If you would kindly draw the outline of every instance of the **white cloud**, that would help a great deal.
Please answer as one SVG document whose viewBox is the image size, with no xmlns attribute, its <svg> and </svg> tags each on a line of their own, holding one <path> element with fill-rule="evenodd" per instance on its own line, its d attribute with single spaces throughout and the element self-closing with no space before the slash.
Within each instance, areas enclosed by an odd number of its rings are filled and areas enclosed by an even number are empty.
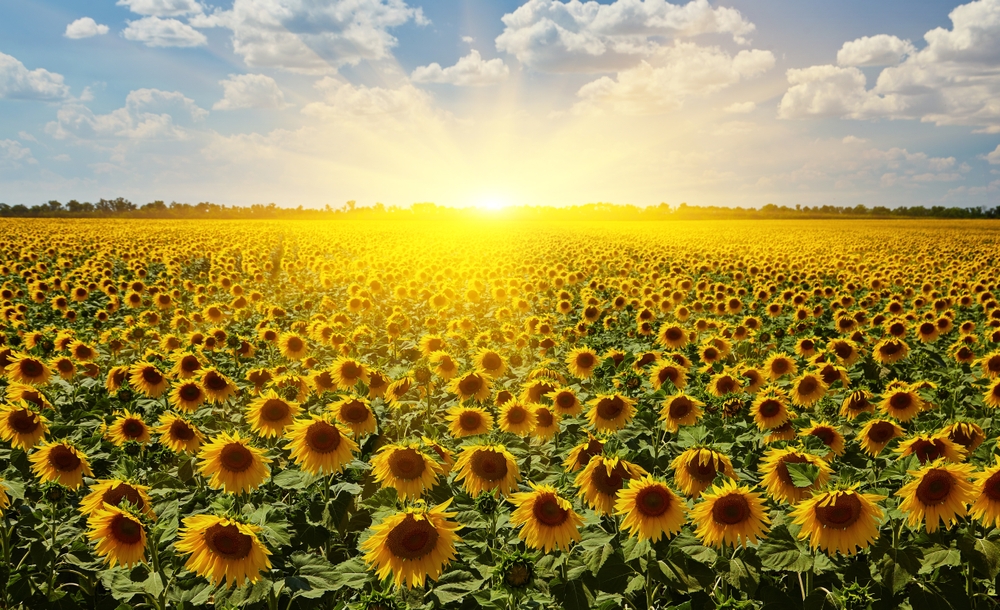
<svg viewBox="0 0 1000 610">
<path fill-rule="evenodd" d="M 207 40 L 205 36 L 190 26 L 178 20 L 170 18 L 166 19 L 150 16 L 134 21 L 130 21 L 122 34 L 126 39 L 143 43 L 150 47 L 194 47 L 206 44 Z"/>
<path fill-rule="evenodd" d="M 872 37 L 863 37 L 853 41 L 845 42 L 837 54 L 837 63 L 841 66 L 880 66 L 897 64 L 906 56 L 916 52 L 915 48 L 910 41 L 884 34 L 880 34 Z"/>
<path fill-rule="evenodd" d="M 992 152 L 988 153 L 985 157 L 989 164 L 994 165 L 1000 164 L 1000 145 L 998 145 Z"/>
<path fill-rule="evenodd" d="M 408 6 L 404 0 L 344 0 L 334 3 L 318 0 L 235 0 L 232 9 L 194 17 L 189 22 L 196 27 L 225 27 L 232 30 L 233 51 L 242 58 L 248 66 L 280 68 L 303 73 L 322 74 L 331 73 L 343 65 L 354 65 L 363 60 L 380 60 L 391 56 L 390 50 L 398 41 L 387 30 L 412 21 L 418 24 L 429 23 L 420 9 Z"/>
<path fill-rule="evenodd" d="M 244 74 L 240 75 L 230 75 L 229 79 L 219 81 L 224 90 L 224 97 L 213 105 L 214 110 L 226 110 L 248 108 L 280 109 L 286 106 L 283 93 L 273 78 L 260 74 Z"/>
<path fill-rule="evenodd" d="M 201 13 L 204 8 L 195 0 L 118 0 L 117 5 L 126 7 L 131 11 L 140 15 L 166 17 L 171 17 Z"/>
<path fill-rule="evenodd" d="M 746 114 L 751 112 L 756 109 L 756 104 L 751 101 L 746 102 L 735 102 L 727 106 L 723 110 L 724 112 L 734 114 Z"/>
<path fill-rule="evenodd" d="M 126 98 L 125 106 L 104 115 L 96 115 L 88 108 L 80 104 L 66 104 L 57 111 L 57 120 L 46 124 L 46 132 L 57 139 L 77 138 L 86 140 L 101 139 L 160 140 L 182 140 L 190 137 L 184 123 L 192 124 L 204 118 L 209 112 L 197 106 L 194 101 L 179 92 L 171 92 L 154 89 L 141 89 L 130 92 Z"/>
<path fill-rule="evenodd" d="M 707 0 L 694 0 L 685 5 L 671 4 L 663 0 L 617 0 L 607 5 L 594 1 L 529 0 L 513 12 L 501 17 L 506 29 L 495 39 L 497 49 L 514 55 L 522 63 L 534 69 L 551 72 L 607 72 L 635 66 L 639 59 L 652 55 L 659 45 L 657 37 L 685 37 L 708 33 L 730 33 L 737 42 L 746 43 L 745 36 L 754 31 L 755 26 L 743 18 L 738 10 L 726 7 L 713 8 Z"/>
<path fill-rule="evenodd" d="M 978 132 L 1000 133 L 1000 73 L 995 69 L 1000 62 L 1000 0 L 977 0 L 954 9 L 950 14 L 952 29 L 936 28 L 925 34 L 926 47 L 915 51 L 907 50 L 907 57 L 898 64 L 882 69 L 872 89 L 867 89 L 863 74 L 855 67 L 814 66 L 801 70 L 788 70 L 790 87 L 780 103 L 779 115 L 784 118 L 803 118 L 811 116 L 838 116 L 857 119 L 889 118 L 894 119 L 915 119 L 940 125 L 966 125 L 979 127 Z M 858 45 L 858 54 L 848 53 L 852 61 L 864 59 L 863 45 Z M 873 63 L 876 44 L 867 43 L 874 56 L 870 58 Z"/>
<path fill-rule="evenodd" d="M 30 150 L 14 140 L 5 139 L 0 141 L 0 168 L 19 168 L 24 163 L 34 164 L 38 162 L 34 159 Z"/>
<path fill-rule="evenodd" d="M 475 39 L 471 36 L 462 36 L 461 40 L 466 43 L 472 45 L 475 41 Z"/>
<path fill-rule="evenodd" d="M 0 52 L 0 99 L 56 100 L 68 97 L 69 93 L 69 87 L 65 85 L 63 76 L 40 68 L 33 70 L 28 70 L 23 63 L 11 56 Z"/>
<path fill-rule="evenodd" d="M 89 17 L 84 17 L 74 21 L 67 25 L 64 36 L 71 39 L 79 39 L 92 37 L 107 34 L 109 30 L 108 25 L 99 24 L 93 19 Z"/>
<path fill-rule="evenodd" d="M 773 67 L 775 59 L 771 52 L 759 50 L 742 50 L 734 57 L 717 47 L 704 47 L 692 43 L 676 42 L 671 46 L 662 47 L 650 61 L 643 60 L 638 66 L 617 73 L 616 78 L 604 77 L 584 85 L 577 94 L 581 99 L 574 108 L 574 112 L 581 113 L 608 109 L 618 113 L 637 115 L 662 113 L 680 108 L 688 97 L 712 94 L 744 79 L 759 75 Z"/>
<path fill-rule="evenodd" d="M 350 84 L 330 77 L 325 77 L 316 83 L 316 87 L 323 95 L 323 101 L 308 104 L 302 109 L 303 114 L 324 118 L 351 118 L 396 116 L 404 119 L 409 116 L 433 113 L 430 95 L 408 83 L 394 89 Z"/>
<path fill-rule="evenodd" d="M 468 55 L 460 58 L 454 66 L 443 68 L 437 63 L 419 67 L 414 70 L 411 77 L 414 82 L 438 83 L 444 83 L 462 86 L 482 86 L 495 84 L 506 80 L 509 75 L 509 69 L 500 58 L 484 61 L 477 50 L 472 50 Z"/>
</svg>

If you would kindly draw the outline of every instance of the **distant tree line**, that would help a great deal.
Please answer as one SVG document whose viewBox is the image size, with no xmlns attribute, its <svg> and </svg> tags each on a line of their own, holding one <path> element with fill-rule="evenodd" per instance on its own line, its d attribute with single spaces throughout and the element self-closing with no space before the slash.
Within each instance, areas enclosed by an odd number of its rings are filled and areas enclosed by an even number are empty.
<svg viewBox="0 0 1000 610">
<path fill-rule="evenodd" d="M 229 206 L 206 202 L 194 204 L 158 201 L 139 205 L 121 197 L 114 199 L 101 199 L 95 203 L 74 200 L 64 203 L 54 200 L 35 206 L 0 204 L 0 217 L 89 218 L 113 218 L 288 219 L 359 219 L 393 217 L 443 219 L 491 214 L 511 219 L 624 220 L 657 220 L 680 219 L 828 218 L 843 217 L 890 218 L 1000 219 L 1000 206 L 991 208 L 978 207 L 916 206 L 889 207 L 883 206 L 780 206 L 770 203 L 758 208 L 689 205 L 685 202 L 675 206 L 664 203 L 648 207 L 601 202 L 565 207 L 539 206 L 515 206 L 492 212 L 473 208 L 452 208 L 428 202 L 415 203 L 408 207 L 388 206 L 378 202 L 373 206 L 357 206 L 353 200 L 336 207 L 328 205 L 322 208 L 285 208 L 272 203 L 243 206 Z"/>
</svg>

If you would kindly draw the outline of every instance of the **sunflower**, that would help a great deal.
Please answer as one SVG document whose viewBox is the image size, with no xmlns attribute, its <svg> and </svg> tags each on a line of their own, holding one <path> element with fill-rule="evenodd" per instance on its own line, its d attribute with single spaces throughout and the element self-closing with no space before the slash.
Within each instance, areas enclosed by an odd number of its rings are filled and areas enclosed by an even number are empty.
<svg viewBox="0 0 1000 610">
<path fill-rule="evenodd" d="M 896 363 L 906 358 L 909 352 L 909 347 L 906 342 L 899 338 L 887 337 L 879 341 L 875 346 L 873 350 L 872 355 L 875 361 L 883 365 Z"/>
<path fill-rule="evenodd" d="M 1000 378 L 1000 350 L 988 353 L 975 362 L 979 365 L 983 377 L 994 379 L 995 378 Z"/>
<path fill-rule="evenodd" d="M 129 368 L 129 381 L 131 385 L 148 398 L 158 398 L 165 392 L 168 386 L 168 382 L 166 377 L 153 363 L 138 363 Z"/>
<path fill-rule="evenodd" d="M 488 433 L 493 428 L 493 418 L 486 410 L 476 407 L 470 407 L 454 406 L 447 411 L 450 424 L 449 429 L 452 438 L 464 438 Z"/>
<path fill-rule="evenodd" d="M 871 419 L 865 425 L 858 434 L 862 450 L 871 457 L 875 457 L 894 439 L 904 436 L 903 429 L 893 422 L 881 419 Z"/>
<path fill-rule="evenodd" d="M 624 428 L 635 415 L 635 401 L 619 394 L 605 395 L 600 395 L 588 402 L 591 408 L 586 415 L 590 423 L 597 431 L 614 431 Z"/>
<path fill-rule="evenodd" d="M 769 496 L 776 501 L 794 504 L 809 496 L 810 492 L 823 487 L 828 480 L 832 470 L 825 461 L 817 456 L 792 449 L 783 449 L 769 448 L 761 459 L 759 466 L 759 471 L 762 477 L 761 483 L 766 489 Z M 815 480 L 810 484 L 800 487 L 793 479 L 788 471 L 787 464 L 809 464 L 816 468 L 818 472 Z"/>
<path fill-rule="evenodd" d="M 295 421 L 286 431 L 285 438 L 289 441 L 288 446 L 291 451 L 290 457 L 305 471 L 313 475 L 338 473 L 353 460 L 354 456 L 359 450 L 358 444 L 348 437 L 347 432 L 335 424 L 328 415 L 313 415 L 308 418 Z"/>
<path fill-rule="evenodd" d="M 899 387 L 893 390 L 888 390 L 882 395 L 883 399 L 878 406 L 880 411 L 891 417 L 905 423 L 913 419 L 925 407 L 924 402 L 916 392 L 907 386 L 905 387 Z"/>
<path fill-rule="evenodd" d="M 331 405 L 329 409 L 340 423 L 347 427 L 355 437 L 373 434 L 377 432 L 377 421 L 366 399 L 352 396 L 345 396 Z"/>
<path fill-rule="evenodd" d="M 383 393 L 385 401 L 391 406 L 399 408 L 405 395 L 412 387 L 414 380 L 411 375 L 406 376 L 387 384 Z M 372 397 L 371 386 L 369 392 L 369 396 Z"/>
<path fill-rule="evenodd" d="M 816 339 L 811 337 L 805 337 L 799 339 L 794 347 L 796 354 L 803 358 L 810 358 L 817 353 Z"/>
<path fill-rule="evenodd" d="M 741 381 L 742 391 L 751 394 L 755 394 L 766 384 L 766 379 L 763 374 L 759 369 L 744 366 L 739 369 L 739 375 L 741 379 L 746 381 Z"/>
<path fill-rule="evenodd" d="M 454 379 L 449 386 L 450 391 L 458 396 L 460 401 L 473 399 L 481 403 L 488 399 L 490 395 L 492 384 L 491 378 L 482 373 L 472 371 Z"/>
<path fill-rule="evenodd" d="M 841 387 L 845 389 L 849 388 L 850 384 L 850 380 L 846 369 L 840 366 L 835 365 L 831 363 L 824 363 L 818 371 L 818 373 L 828 388 L 839 382 Z"/>
<path fill-rule="evenodd" d="M 501 377 L 507 370 L 507 366 L 502 356 L 497 352 L 493 350 L 483 348 L 479 350 L 473 360 L 473 363 L 476 369 L 484 373 L 494 379 Z"/>
<path fill-rule="evenodd" d="M 446 342 L 441 336 L 435 335 L 423 335 L 419 342 L 419 347 L 421 352 L 424 357 L 429 357 L 434 353 L 438 352 L 442 353 L 446 346 Z"/>
<path fill-rule="evenodd" d="M 679 533 L 687 519 L 687 508 L 684 502 L 665 484 L 647 475 L 642 477 L 635 477 L 630 479 L 626 488 L 621 490 L 615 503 L 615 513 L 624 517 L 621 524 L 622 528 L 640 541 L 648 539 L 655 543 L 665 534 L 668 538 Z"/>
<path fill-rule="evenodd" d="M 442 474 L 449 474 L 454 464 L 454 460 L 453 453 L 448 449 L 436 441 L 424 436 L 421 441 L 430 449 L 434 451 L 437 455 L 442 468 Z"/>
<path fill-rule="evenodd" d="M 69 345 L 68 350 L 71 354 L 73 358 L 79 361 L 84 362 L 90 361 L 96 359 L 98 355 L 97 351 L 92 347 L 78 340 L 76 340 Z"/>
<path fill-rule="evenodd" d="M 850 367 L 860 358 L 861 354 L 856 343 L 848 339 L 836 339 L 827 344 L 827 350 L 835 356 L 837 361 L 841 366 Z"/>
<path fill-rule="evenodd" d="M 17 404 L 0 404 L 0 438 L 9 443 L 14 447 L 27 452 L 42 440 L 48 432 L 48 420 L 34 411 L 31 404 L 23 400 L 19 400 Z"/>
<path fill-rule="evenodd" d="M 458 373 L 459 365 L 451 355 L 443 351 L 435 351 L 428 357 L 428 361 L 432 367 L 432 371 L 444 380 L 450 380 Z"/>
<path fill-rule="evenodd" d="M 681 349 L 689 342 L 689 334 L 682 328 L 675 324 L 665 324 L 660 327 L 657 338 L 659 343 L 670 349 Z"/>
<path fill-rule="evenodd" d="M 213 367 L 204 369 L 203 370 L 200 378 L 200 382 L 207 399 L 219 404 L 223 403 L 231 396 L 237 393 L 237 386 L 223 374 Z"/>
<path fill-rule="evenodd" d="M 629 480 L 646 475 L 646 471 L 638 465 L 616 458 L 605 458 L 601 456 L 595 456 L 581 472 L 576 476 L 574 484 L 580 488 L 578 495 L 583 496 L 586 504 L 594 510 L 602 514 L 609 515 L 613 513 L 618 493 Z"/>
<path fill-rule="evenodd" d="M 712 395 L 719 398 L 732 394 L 740 392 L 742 388 L 742 384 L 739 378 L 740 376 L 733 372 L 727 371 L 723 371 L 712 375 L 705 389 Z"/>
<path fill-rule="evenodd" d="M 535 421 L 535 425 L 531 432 L 532 436 L 541 439 L 546 440 L 554 437 L 560 428 L 560 415 L 552 410 L 551 408 L 543 405 L 531 405 L 531 409 L 534 415 Z"/>
<path fill-rule="evenodd" d="M 449 500 L 433 508 L 429 508 L 422 504 L 410 507 L 403 511 L 387 517 L 378 524 L 371 526 L 372 535 L 360 544 L 361 550 L 367 552 L 364 558 L 380 580 L 391 576 L 396 587 L 423 587 L 427 578 L 436 581 L 450 561 L 456 558 L 455 543 L 461 540 L 455 532 L 463 527 L 450 519 L 457 515 L 445 511 L 452 500 Z"/>
<path fill-rule="evenodd" d="M 195 377 L 204 366 L 197 354 L 185 352 L 176 352 L 173 357 L 173 365 L 170 372 L 173 377 L 180 379 L 189 379 Z"/>
<path fill-rule="evenodd" d="M 952 463 L 958 463 L 965 460 L 966 454 L 964 449 L 941 432 L 936 434 L 918 434 L 913 438 L 901 442 L 895 451 L 902 457 L 916 455 L 921 465 L 941 458 Z"/>
<path fill-rule="evenodd" d="M 46 385 L 51 378 L 52 372 L 48 366 L 40 359 L 24 354 L 20 354 L 8 358 L 9 362 L 5 368 L 7 377 L 10 381 L 35 386 L 39 386 Z"/>
<path fill-rule="evenodd" d="M 117 366 L 110 369 L 106 380 L 105 387 L 109 394 L 114 395 L 128 382 L 130 376 L 131 370 L 129 366 Z"/>
<path fill-rule="evenodd" d="M 533 491 L 513 494 L 508 500 L 517 507 L 511 515 L 510 520 L 513 526 L 522 526 L 519 532 L 519 536 L 529 548 L 542 550 L 549 552 L 554 549 L 569 550 L 571 542 L 581 540 L 579 528 L 583 523 L 582 517 L 574 511 L 571 504 L 560 496 L 554 486 L 540 485 L 528 482 Z"/>
<path fill-rule="evenodd" d="M 819 438 L 831 451 L 823 458 L 829 461 L 834 455 L 839 456 L 844 455 L 845 445 L 845 440 L 843 436 L 836 427 L 826 422 L 816 422 L 811 420 L 808 428 L 804 429 L 799 432 L 799 436 L 813 436 Z"/>
<path fill-rule="evenodd" d="M 353 387 L 360 381 L 369 382 L 370 376 L 369 369 L 359 361 L 345 357 L 341 357 L 334 362 L 329 370 L 334 380 L 336 381 L 338 389 L 343 390 L 348 390 Z"/>
<path fill-rule="evenodd" d="M 564 468 L 569 472 L 574 472 L 583 468 L 587 465 L 594 456 L 601 455 L 603 451 L 604 442 L 596 438 L 588 432 L 588 440 L 585 442 L 576 446 L 571 450 L 563 464 Z"/>
<path fill-rule="evenodd" d="M 34 473 L 45 482 L 55 482 L 75 490 L 83 484 L 83 475 L 92 476 L 92 472 L 86 455 L 67 442 L 54 442 L 46 441 L 41 443 L 40 447 L 29 456 Z"/>
<path fill-rule="evenodd" d="M 824 396 L 828 387 L 819 374 L 815 373 L 803 373 L 793 380 L 791 392 L 791 399 L 794 405 L 809 407 L 814 404 Z"/>
<path fill-rule="evenodd" d="M 776 381 L 785 375 L 794 376 L 798 370 L 794 360 L 785 354 L 779 353 L 772 353 L 764 363 L 763 367 L 768 377 L 772 381 Z"/>
<path fill-rule="evenodd" d="M 530 435 L 536 425 L 536 420 L 533 406 L 525 405 L 519 401 L 507 401 L 500 409 L 499 416 L 499 426 L 502 431 L 522 436 L 526 436 Z"/>
<path fill-rule="evenodd" d="M 773 388 L 758 395 L 752 404 L 750 411 L 759 430 L 763 431 L 777 428 L 788 422 L 790 415 L 786 403 L 786 398 L 783 391 Z"/>
<path fill-rule="evenodd" d="M 57 357 L 49 360 L 49 367 L 53 370 L 63 379 L 70 382 L 77 374 L 77 369 L 73 360 L 67 357 Z"/>
<path fill-rule="evenodd" d="M 265 465 L 272 461 L 265 456 L 263 451 L 251 446 L 246 438 L 242 438 L 237 431 L 232 435 L 222 431 L 201 449 L 199 469 L 203 477 L 210 478 L 210 486 L 216 489 L 221 488 L 227 493 L 248 493 L 265 482 L 269 475 L 269 468 Z"/>
<path fill-rule="evenodd" d="M 278 344 L 281 353 L 286 359 L 298 361 L 304 359 L 308 353 L 309 349 L 306 339 L 293 332 L 288 332 L 281 335 Z"/>
<path fill-rule="evenodd" d="M 96 542 L 95 554 L 104 557 L 110 568 L 119 565 L 129 568 L 141 562 L 145 556 L 146 544 L 146 531 L 141 521 L 131 513 L 114 505 L 106 504 L 98 508 L 90 514 L 87 523 L 89 530 L 86 535 L 91 542 Z"/>
<path fill-rule="evenodd" d="M 15 404 L 23 400 L 40 410 L 49 409 L 55 409 L 43 393 L 38 389 L 32 386 L 18 383 L 10 383 L 6 389 L 6 399 L 11 403 Z"/>
<path fill-rule="evenodd" d="M 875 406 L 871 403 L 872 395 L 868 390 L 862 389 L 854 391 L 845 398 L 840 409 L 840 415 L 851 421 L 856 418 L 864 412 L 875 413 Z"/>
<path fill-rule="evenodd" d="M 443 472 L 442 466 L 421 451 L 419 444 L 390 444 L 382 447 L 371 460 L 371 464 L 375 479 L 383 488 L 390 487 L 396 490 L 398 496 L 402 501 L 408 498 L 419 499 L 425 491 L 433 488 L 439 475 Z"/>
<path fill-rule="evenodd" d="M 674 483 L 689 497 L 698 498 L 703 491 L 712 485 L 719 472 L 732 479 L 737 478 L 730 459 L 725 455 L 712 449 L 703 447 L 695 447 L 686 450 L 680 454 L 672 461 L 671 466 L 674 470 Z"/>
<path fill-rule="evenodd" d="M 897 491 L 895 495 L 903 499 L 898 508 L 908 514 L 908 524 L 912 527 L 924 522 L 927 533 L 934 533 L 942 522 L 950 526 L 967 514 L 967 505 L 976 499 L 975 487 L 968 480 L 974 469 L 971 464 L 946 464 L 943 459 L 939 459 L 918 470 L 908 472 L 914 479 Z"/>
<path fill-rule="evenodd" d="M 665 428 L 670 432 L 674 433 L 678 431 L 681 426 L 688 426 L 695 425 L 701 417 L 704 403 L 692 397 L 682 393 L 677 393 L 667 398 L 662 404 L 660 411 L 660 419 L 664 421 Z"/>
<path fill-rule="evenodd" d="M 190 380 L 175 385 L 171 390 L 168 396 L 168 403 L 173 407 L 179 410 L 189 412 L 194 412 L 206 400 L 206 394 L 201 384 L 195 380 Z"/>
<path fill-rule="evenodd" d="M 561 387 L 554 390 L 544 396 L 550 399 L 556 412 L 562 416 L 575 416 L 582 413 L 582 406 L 576 394 L 570 388 Z"/>
<path fill-rule="evenodd" d="M 10 505 L 10 499 L 7 494 L 6 491 L 8 488 L 4 483 L 3 479 L 0 479 L 0 517 L 2 517 L 5 511 Z"/>
<path fill-rule="evenodd" d="M 96 484 L 91 486 L 89 492 L 81 501 L 79 511 L 85 515 L 92 515 L 101 509 L 105 504 L 118 508 L 125 501 L 154 521 L 156 517 L 152 507 L 152 501 L 148 493 L 150 488 L 146 486 L 140 485 L 117 479 L 98 480 Z"/>
<path fill-rule="evenodd" d="M 975 474 L 975 499 L 969 511 L 970 515 L 978 520 L 986 527 L 1000 527 L 1000 457 L 998 457 L 993 465 Z"/>
<path fill-rule="evenodd" d="M 253 584 L 260 580 L 262 572 L 271 569 L 270 552 L 259 539 L 260 527 L 207 513 L 184 518 L 174 547 L 182 553 L 190 555 L 185 564 L 185 568 L 207 579 L 215 586 L 225 581 L 228 588 L 243 585 L 246 580 Z"/>
<path fill-rule="evenodd" d="M 159 418 L 159 425 L 153 430 L 160 435 L 159 441 L 176 453 L 186 452 L 193 455 L 198 453 L 199 449 L 205 438 L 201 431 L 191 422 L 176 414 L 165 411 Z"/>
<path fill-rule="evenodd" d="M 246 415 L 245 420 L 249 422 L 253 431 L 260 436 L 266 438 L 280 436 L 286 427 L 291 424 L 296 416 L 300 413 L 301 409 L 298 403 L 285 400 L 273 390 L 269 391 L 250 402 L 246 409 Z"/>
<path fill-rule="evenodd" d="M 876 504 L 886 498 L 880 495 L 859 493 L 856 485 L 815 493 L 812 497 L 801 502 L 789 513 L 794 523 L 802 527 L 797 537 L 808 540 L 812 549 L 818 548 L 829 554 L 833 552 L 850 555 L 869 547 L 879 536 L 879 523 L 884 513 Z"/>
<path fill-rule="evenodd" d="M 989 407 L 996 408 L 1000 408 L 1000 378 L 996 378 L 983 395 L 984 404 Z"/>
<path fill-rule="evenodd" d="M 502 445 L 471 445 L 464 448 L 458 457 L 455 466 L 457 473 L 455 481 L 463 481 L 463 486 L 467 493 L 474 497 L 485 491 L 499 492 L 507 496 L 521 478 L 515 459 Z"/>
<path fill-rule="evenodd" d="M 587 379 L 592 376 L 595 368 L 600 364 L 600 360 L 596 352 L 586 347 L 582 347 L 571 350 L 565 358 L 566 365 L 570 373 L 576 377 L 582 379 Z"/>
<path fill-rule="evenodd" d="M 107 431 L 107 438 L 115 445 L 120 447 L 129 442 L 137 442 L 144 445 L 149 443 L 151 438 L 149 429 L 141 417 L 127 410 L 120 412 Z"/>
<path fill-rule="evenodd" d="M 974 452 L 986 438 L 984 430 L 978 425 L 973 422 L 958 422 L 949 425 L 941 430 L 940 433 L 964 448 L 967 454 Z"/>
<path fill-rule="evenodd" d="M 696 525 L 695 534 L 706 546 L 733 546 L 754 543 L 765 536 L 771 522 L 766 514 L 764 504 L 758 492 L 754 492 L 750 487 L 738 486 L 734 481 L 730 480 L 720 485 L 713 486 L 710 492 L 704 494 L 701 501 L 690 512 L 691 521 Z"/>
<path fill-rule="evenodd" d="M 671 361 L 659 361 L 655 363 L 649 379 L 651 384 L 655 390 L 659 390 L 668 382 L 679 391 L 683 391 L 687 384 L 687 369 Z"/>
</svg>

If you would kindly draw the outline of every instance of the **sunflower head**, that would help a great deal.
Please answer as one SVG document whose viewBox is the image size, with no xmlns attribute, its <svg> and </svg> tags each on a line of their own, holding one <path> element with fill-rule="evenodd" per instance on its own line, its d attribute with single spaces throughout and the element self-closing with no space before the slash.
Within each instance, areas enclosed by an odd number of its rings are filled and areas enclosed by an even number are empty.
<svg viewBox="0 0 1000 610">
<path fill-rule="evenodd" d="M 533 491 L 513 494 L 508 500 L 517 507 L 511 515 L 511 525 L 522 526 L 518 534 L 528 547 L 549 552 L 554 549 L 568 550 L 571 542 L 580 540 L 579 528 L 583 523 L 582 517 L 575 512 L 569 502 L 560 496 L 554 487 L 547 485 L 538 485 L 528 482 Z"/>
<path fill-rule="evenodd" d="M 674 470 L 674 484 L 689 497 L 698 498 L 702 492 L 713 484 L 719 474 L 735 479 L 736 475 L 729 457 L 708 447 L 694 447 L 686 450 L 677 456 L 670 465 Z"/>
<path fill-rule="evenodd" d="M 443 471 L 443 467 L 428 455 L 422 452 L 419 444 L 390 444 L 382 447 L 372 459 L 372 465 L 375 481 L 383 486 L 395 489 L 400 499 L 405 500 L 409 498 L 417 499 L 426 491 L 432 488 Z"/>
<path fill-rule="evenodd" d="M 967 505 L 975 500 L 975 489 L 969 479 L 973 471 L 973 466 L 968 464 L 948 464 L 941 458 L 916 471 L 907 471 L 914 478 L 895 493 L 902 499 L 899 508 L 908 515 L 908 524 L 912 527 L 923 523 L 928 533 L 934 533 L 942 523 L 950 527 L 955 524 L 959 518 L 967 515 Z"/>
<path fill-rule="evenodd" d="M 878 538 L 879 532 L 878 526 L 883 514 L 877 504 L 884 496 L 860 493 L 855 486 L 830 489 L 816 493 L 810 498 L 797 505 L 790 513 L 794 523 L 802 526 L 798 536 L 803 539 L 808 539 L 811 547 L 820 549 L 830 554 L 837 553 L 852 555 L 866 548 Z"/>
<path fill-rule="evenodd" d="M 371 527 L 372 535 L 361 544 L 361 550 L 366 552 L 364 559 L 380 580 L 391 576 L 396 586 L 411 588 L 423 586 L 427 579 L 437 580 L 449 562 L 455 558 L 455 543 L 461 540 L 455 532 L 462 527 L 450 519 L 456 515 L 446 511 L 451 499 L 432 509 L 421 503 L 386 518 L 378 524 Z"/>
<path fill-rule="evenodd" d="M 696 525 L 695 534 L 706 546 L 734 546 L 754 543 L 766 535 L 771 521 L 766 514 L 764 503 L 759 494 L 748 487 L 738 486 L 733 480 L 727 480 L 721 486 L 717 485 L 703 495 L 702 500 L 691 510 L 691 520 Z"/>
<path fill-rule="evenodd" d="M 590 407 L 587 417 L 591 425 L 598 431 L 615 431 L 625 427 L 635 414 L 635 401 L 619 394 L 599 395 L 588 403 Z"/>
<path fill-rule="evenodd" d="M 210 478 L 210 485 L 214 488 L 221 488 L 227 493 L 246 493 L 260 486 L 269 477 L 269 469 L 266 465 L 272 461 L 265 456 L 263 451 L 250 445 L 249 440 L 240 436 L 238 432 L 231 434 L 222 432 L 201 448 L 199 470 L 203 476 Z"/>
<path fill-rule="evenodd" d="M 664 535 L 671 537 L 680 531 L 687 519 L 687 508 L 683 501 L 665 484 L 647 476 L 630 478 L 627 488 L 621 491 L 615 504 L 615 513 L 623 516 L 622 528 L 641 541 L 649 539 L 656 543 Z"/>
<path fill-rule="evenodd" d="M 271 569 L 270 552 L 259 539 L 260 528 L 225 517 L 208 514 L 202 514 L 184 518 L 174 546 L 178 551 L 189 556 L 185 564 L 185 568 L 207 579 L 215 586 L 225 582 L 228 589 L 248 582 L 255 583 L 261 579 L 261 573 Z"/>
<path fill-rule="evenodd" d="M 517 464 L 513 456 L 501 445 L 471 445 L 464 448 L 455 462 L 456 475 L 455 481 L 463 481 L 463 486 L 469 495 L 476 496 L 484 491 L 497 492 L 507 496 L 521 478 Z"/>
<path fill-rule="evenodd" d="M 96 544 L 95 550 L 98 555 L 104 557 L 110 568 L 118 564 L 128 569 L 141 562 L 145 554 L 146 540 L 146 531 L 141 519 L 129 510 L 115 505 L 105 503 L 91 513 L 88 519 L 88 539 Z"/>
<path fill-rule="evenodd" d="M 323 415 L 312 415 L 308 418 L 297 420 L 287 428 L 285 434 L 293 461 L 299 465 L 301 469 L 314 475 L 325 474 L 333 474 L 339 472 L 354 459 L 354 455 L 359 451 L 358 445 L 349 436 L 348 431 L 337 425 L 329 414 Z"/>
</svg>

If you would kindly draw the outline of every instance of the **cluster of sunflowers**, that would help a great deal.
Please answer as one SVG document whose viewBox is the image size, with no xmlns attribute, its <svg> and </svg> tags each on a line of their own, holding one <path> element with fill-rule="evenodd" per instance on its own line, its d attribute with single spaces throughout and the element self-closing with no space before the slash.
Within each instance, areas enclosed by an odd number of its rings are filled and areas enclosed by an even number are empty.
<svg viewBox="0 0 1000 610">
<path fill-rule="evenodd" d="M 997 594 L 1000 569 L 1000 473 L 993 410 L 1000 407 L 1000 236 L 991 223 L 840 222 L 821 229 L 800 222 L 563 224 L 287 223 L 155 221 L 11 221 L 0 247 L 0 608 L 167 607 L 356 608 L 710 608 L 805 607 L 809 608 L 986 607 Z"/>
</svg>

